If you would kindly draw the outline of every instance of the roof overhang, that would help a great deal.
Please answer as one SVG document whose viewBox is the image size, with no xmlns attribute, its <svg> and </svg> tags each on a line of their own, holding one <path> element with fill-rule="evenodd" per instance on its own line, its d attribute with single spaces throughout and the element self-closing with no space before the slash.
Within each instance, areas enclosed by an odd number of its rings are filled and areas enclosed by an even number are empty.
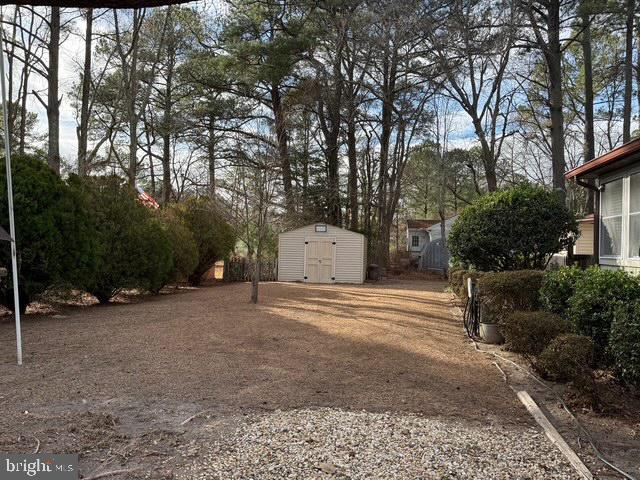
<svg viewBox="0 0 640 480">
<path fill-rule="evenodd" d="M 577 178 L 584 179 L 592 179 L 615 170 L 620 169 L 637 162 L 640 161 L 640 138 L 626 143 L 608 152 L 603 155 L 581 165 L 565 173 L 565 179 Z"/>
<path fill-rule="evenodd" d="M 152 7 L 156 7 L 175 4 L 187 3 L 194 0 L 101 0 L 52 0 L 48 1 L 44 0 L 14 0 L 6 2 L 0 1 L 0 4 L 39 6 L 67 7 L 74 8 L 93 8 L 130 9 Z"/>
</svg>

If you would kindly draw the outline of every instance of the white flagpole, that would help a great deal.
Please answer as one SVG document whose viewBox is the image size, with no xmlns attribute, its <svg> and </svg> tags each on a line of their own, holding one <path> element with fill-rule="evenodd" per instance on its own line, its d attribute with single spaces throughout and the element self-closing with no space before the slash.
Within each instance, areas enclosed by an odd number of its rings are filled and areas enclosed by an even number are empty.
<svg viewBox="0 0 640 480">
<path fill-rule="evenodd" d="M 17 360 L 18 365 L 22 365 L 22 349 L 21 326 L 20 308 L 18 282 L 17 251 L 16 248 L 16 237 L 14 215 L 13 195 L 11 165 L 11 155 L 10 138 L 8 124 L 8 119 L 5 70 L 4 65 L 4 46 L 5 42 L 3 29 L 0 25 L 0 71 L 1 81 L 2 103 L 4 126 L 4 140 L 6 163 L 6 167 L 8 206 L 9 221 L 11 242 L 12 271 L 14 302 L 14 309 L 16 330 Z"/>
</svg>

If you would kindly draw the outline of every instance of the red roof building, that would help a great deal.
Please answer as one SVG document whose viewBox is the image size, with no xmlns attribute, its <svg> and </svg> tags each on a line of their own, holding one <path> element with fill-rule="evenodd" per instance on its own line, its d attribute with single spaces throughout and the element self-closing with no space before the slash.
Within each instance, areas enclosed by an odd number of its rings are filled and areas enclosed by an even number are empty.
<svg viewBox="0 0 640 480">
<path fill-rule="evenodd" d="M 593 217 L 593 250 L 595 258 L 600 265 L 607 268 L 617 268 L 640 273 L 640 139 L 636 139 L 606 153 L 569 171 L 564 175 L 568 179 L 575 179 L 578 184 L 595 192 L 595 209 Z"/>
</svg>

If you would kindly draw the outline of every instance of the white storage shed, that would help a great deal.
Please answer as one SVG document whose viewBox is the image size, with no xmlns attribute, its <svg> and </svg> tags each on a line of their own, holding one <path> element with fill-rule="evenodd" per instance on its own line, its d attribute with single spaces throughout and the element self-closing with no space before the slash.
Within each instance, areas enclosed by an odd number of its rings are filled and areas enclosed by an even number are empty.
<svg viewBox="0 0 640 480">
<path fill-rule="evenodd" d="M 279 234 L 278 263 L 278 281 L 298 281 L 310 283 L 363 283 L 366 275 L 366 255 L 367 243 L 364 235 L 323 223 L 317 223 Z"/>
</svg>

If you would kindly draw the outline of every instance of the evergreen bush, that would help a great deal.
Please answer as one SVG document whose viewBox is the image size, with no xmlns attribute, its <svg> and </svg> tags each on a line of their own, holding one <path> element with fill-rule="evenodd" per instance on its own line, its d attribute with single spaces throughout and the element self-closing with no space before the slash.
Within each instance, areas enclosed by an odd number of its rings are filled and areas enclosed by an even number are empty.
<svg viewBox="0 0 640 480">
<path fill-rule="evenodd" d="M 554 381 L 571 381 L 583 385 L 589 383 L 585 380 L 591 376 L 591 368 L 594 358 L 594 343 L 589 337 L 581 335 L 571 334 L 565 334 L 555 337 L 543 351 L 536 362 L 536 368 L 546 377 Z"/>
<path fill-rule="evenodd" d="M 506 315 L 500 326 L 500 330 L 505 338 L 506 348 L 512 351 L 523 354 L 528 357 L 534 357 L 539 355 L 555 337 L 561 334 L 569 333 L 571 330 L 571 324 L 560 316 L 552 313 L 541 311 L 516 311 Z"/>
<path fill-rule="evenodd" d="M 189 277 L 189 282 L 194 285 L 198 285 L 201 281 L 202 277 L 217 261 L 225 258 L 232 252 L 235 246 L 236 238 L 235 233 L 230 225 L 224 218 L 214 202 L 207 198 L 191 198 L 176 207 L 176 213 L 193 234 L 198 250 L 198 263 Z"/>
<path fill-rule="evenodd" d="M 608 350 L 613 364 L 614 370 L 618 378 L 627 384 L 640 385 L 640 302 L 636 302 L 620 305 L 615 309 L 613 322 L 611 328 Z"/>
<path fill-rule="evenodd" d="M 525 184 L 519 186 L 487 194 L 477 199 L 463 211 L 452 227 L 448 240 L 448 246 L 454 261 L 481 271 L 496 271 L 534 269 L 541 269 L 546 266 L 551 255 L 560 251 L 568 245 L 572 236 L 577 233 L 577 223 L 573 214 L 564 204 L 560 196 L 540 187 Z"/>
<path fill-rule="evenodd" d="M 545 274 L 540 293 L 541 307 L 550 312 L 565 316 L 569 307 L 569 301 L 575 292 L 576 282 L 585 274 L 583 270 L 575 266 L 549 270 Z"/>
<path fill-rule="evenodd" d="M 87 290 L 98 298 L 101 303 L 106 303 L 122 288 L 136 288 L 156 292 L 169 281 L 173 263 L 170 240 L 157 218 L 145 207 L 138 202 L 135 192 L 119 178 L 114 176 L 88 178 L 83 182 L 84 190 L 90 200 L 91 212 L 96 224 L 96 236 L 98 243 L 99 261 L 91 282 Z"/>
<path fill-rule="evenodd" d="M 518 270 L 520 271 L 487 272 L 480 276 L 478 282 L 478 295 L 482 310 L 482 321 L 486 323 L 500 323 L 509 314 L 515 311 L 531 311 L 539 309 L 539 290 L 543 280 L 544 272 L 537 270 Z"/>
<path fill-rule="evenodd" d="M 595 343 L 597 359 L 602 363 L 607 364 L 606 351 L 609 342 L 609 335 L 616 308 L 621 304 L 635 303 L 640 296 L 640 283 L 638 279 L 621 270 L 614 270 L 591 267 L 576 279 L 574 294 L 569 299 L 568 317 L 572 322 L 577 333 L 591 337 Z"/>
<path fill-rule="evenodd" d="M 19 267 L 19 277 L 21 300 L 20 308 L 24 312 L 28 303 L 48 288 L 54 286 L 70 286 L 82 288 L 86 285 L 96 266 L 97 258 L 93 227 L 85 197 L 58 177 L 48 166 L 45 161 L 34 156 L 14 155 L 12 161 L 13 175 L 14 207 Z M 0 163 L 0 221 L 5 230 L 9 232 L 5 163 L 3 158 Z M 6 307 L 13 309 L 13 294 L 11 273 L 1 287 L 0 299 Z M 10 244 L 3 241 L 0 245 L 0 263 L 10 270 L 11 266 Z"/>
</svg>

